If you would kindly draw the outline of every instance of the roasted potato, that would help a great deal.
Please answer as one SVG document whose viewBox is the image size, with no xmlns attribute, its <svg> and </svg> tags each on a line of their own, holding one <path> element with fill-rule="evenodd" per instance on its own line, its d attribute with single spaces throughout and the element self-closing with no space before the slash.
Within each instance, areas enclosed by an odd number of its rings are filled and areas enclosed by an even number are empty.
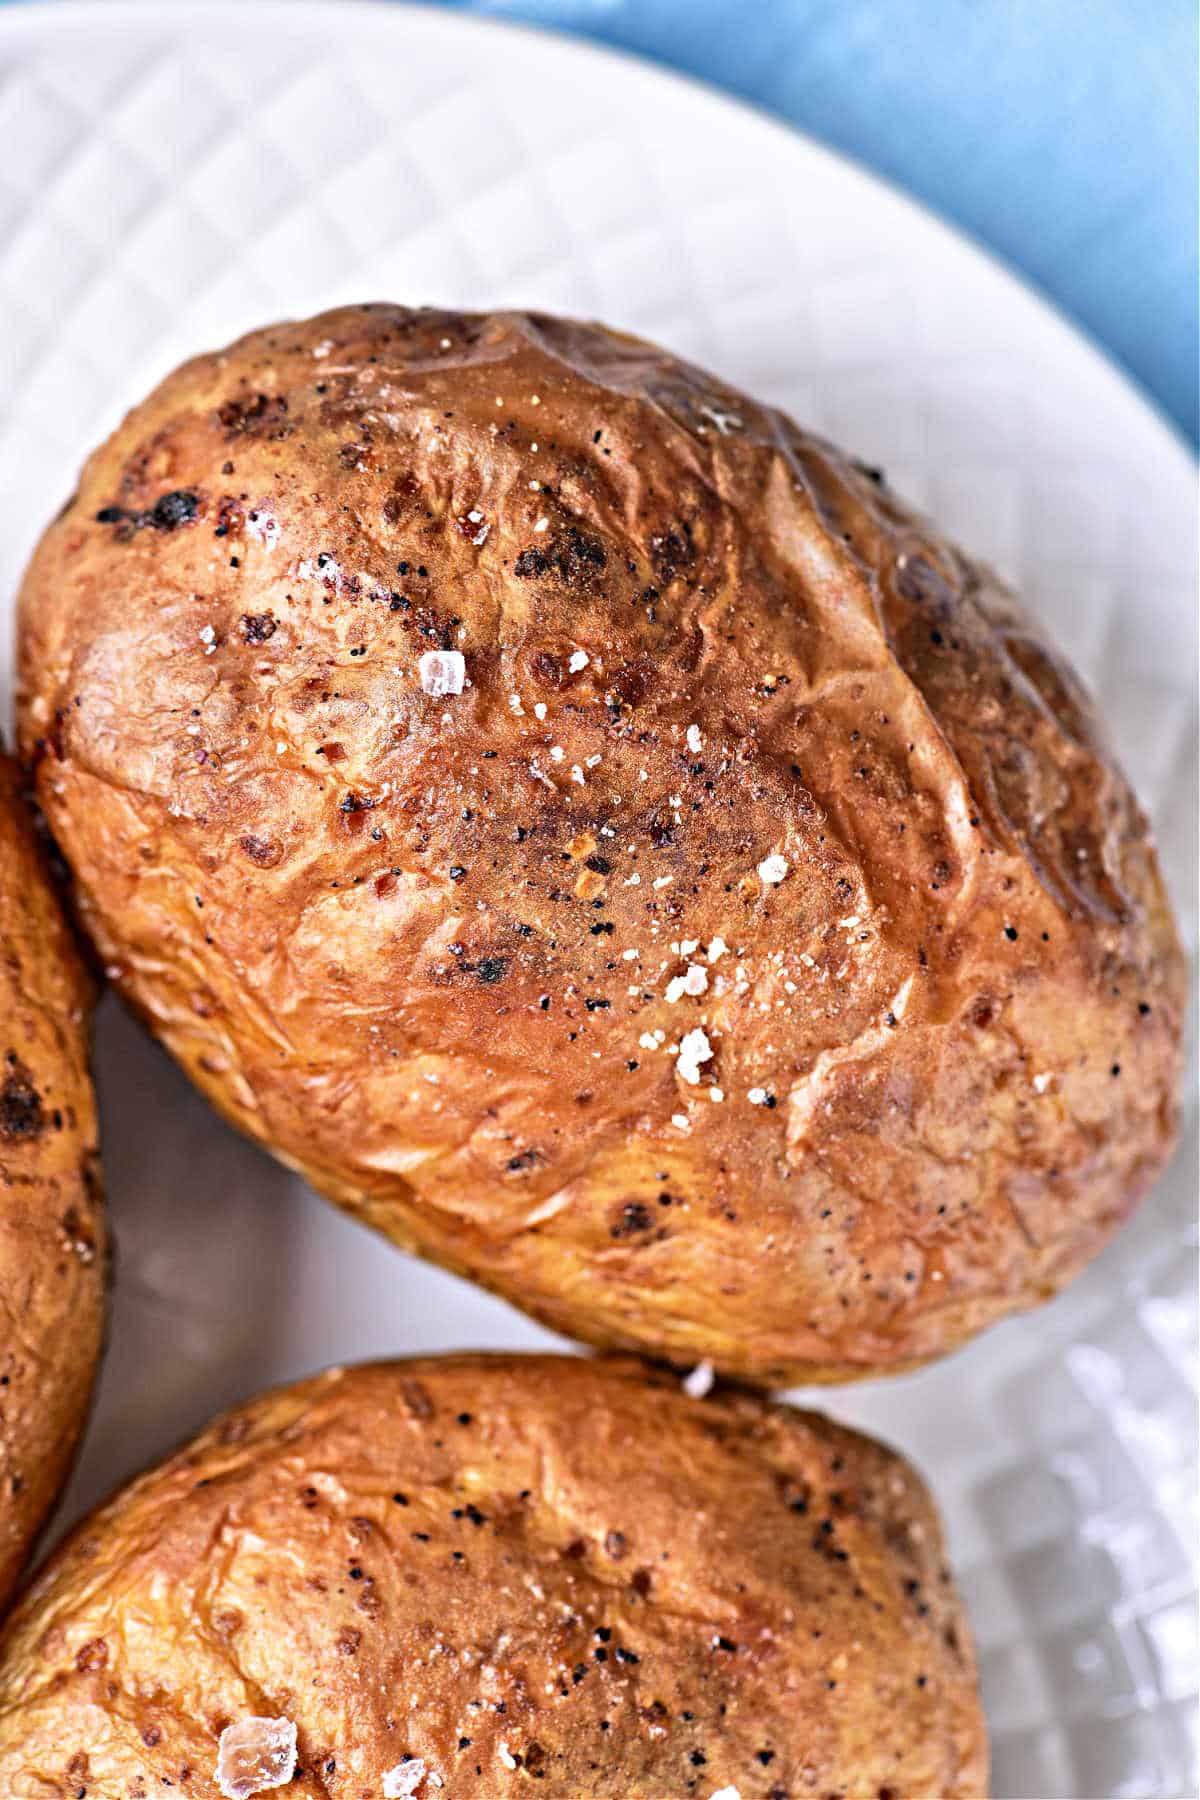
<svg viewBox="0 0 1200 1800">
<path fill-rule="evenodd" d="M 244 1405 L 114 1499 L 76 1532 L 21 1602 L 0 1645 L 0 1792 L 17 1800 L 119 1800 L 172 1787 L 198 1800 L 285 1785 L 287 1795 L 366 1800 L 392 1795 L 482 1800 L 537 1792 L 543 1800 L 701 1800 L 735 1791 L 741 1800 L 983 1800 L 987 1754 L 970 1638 L 945 1562 L 936 1513 L 918 1477 L 888 1449 L 828 1421 L 736 1390 L 693 1399 L 673 1377 L 632 1360 L 470 1355 L 336 1370 Z"/>
<path fill-rule="evenodd" d="M 652 346 L 596 327 L 521 313 L 478 316 L 377 305 L 265 330 L 188 364 L 158 387 L 96 454 L 33 558 L 20 604 L 21 737 L 43 807 L 74 871 L 80 910 L 117 985 L 221 1109 L 329 1195 L 403 1244 L 487 1284 L 555 1327 L 592 1342 L 718 1365 L 757 1382 L 842 1377 L 913 1366 L 1056 1290 L 1098 1250 L 1148 1187 L 1173 1142 L 1184 973 L 1146 822 L 1106 750 L 1088 699 L 1007 590 L 898 502 L 882 479 L 772 412 Z"/>
<path fill-rule="evenodd" d="M 107 1242 L 98 1171 L 96 1118 L 88 1065 L 93 991 L 39 852 L 16 765 L 0 751 L 0 1612 L 67 1473 L 86 1413 L 103 1335 Z"/>
</svg>

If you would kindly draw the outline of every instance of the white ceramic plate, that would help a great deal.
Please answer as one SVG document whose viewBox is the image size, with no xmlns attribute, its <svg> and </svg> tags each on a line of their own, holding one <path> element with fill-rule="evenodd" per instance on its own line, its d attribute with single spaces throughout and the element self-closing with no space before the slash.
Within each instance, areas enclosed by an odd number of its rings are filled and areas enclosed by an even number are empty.
<svg viewBox="0 0 1200 1800">
<path fill-rule="evenodd" d="M 556 307 L 647 333 L 789 409 L 860 454 L 1015 578 L 1104 696 L 1125 762 L 1156 818 L 1179 907 L 1193 917 L 1195 691 L 1194 467 L 1178 442 L 1124 380 L 1044 304 L 924 212 L 831 154 L 711 92 L 582 45 L 437 11 L 280 3 L 20 6 L 0 13 L 0 599 L 6 607 L 37 531 L 69 490 L 81 456 L 141 392 L 182 357 L 272 318 L 364 298 Z M 1187 1795 L 1195 1790 L 1194 1271 L 1195 1109 L 1191 1145 L 1133 1227 L 1069 1295 L 920 1376 L 833 1393 L 828 1409 L 897 1441 L 925 1467 L 941 1496 L 980 1641 L 1000 1800 Z M 220 1125 L 161 1055 L 110 1004 L 98 1038 L 107 1172 L 119 1249 L 112 1338 L 92 1430 L 60 1524 L 240 1396 L 335 1360 L 458 1346 L 538 1346 L 552 1340 L 499 1302 L 406 1258 L 339 1215 Z M 8 708 L 8 644 L 0 652 L 0 715 Z"/>
</svg>

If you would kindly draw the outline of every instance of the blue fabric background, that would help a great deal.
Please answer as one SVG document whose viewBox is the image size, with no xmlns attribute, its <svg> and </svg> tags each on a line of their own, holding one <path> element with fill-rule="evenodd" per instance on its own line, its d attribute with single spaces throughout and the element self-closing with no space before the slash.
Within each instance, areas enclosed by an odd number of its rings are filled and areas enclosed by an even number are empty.
<svg viewBox="0 0 1200 1800">
<path fill-rule="evenodd" d="M 1129 371 L 1194 444 L 1197 432 L 1197 8 L 1194 0 L 442 0 L 448 6 L 570 30 L 645 55 L 735 92 L 893 180 L 996 253 L 1081 325 Z"/>
</svg>

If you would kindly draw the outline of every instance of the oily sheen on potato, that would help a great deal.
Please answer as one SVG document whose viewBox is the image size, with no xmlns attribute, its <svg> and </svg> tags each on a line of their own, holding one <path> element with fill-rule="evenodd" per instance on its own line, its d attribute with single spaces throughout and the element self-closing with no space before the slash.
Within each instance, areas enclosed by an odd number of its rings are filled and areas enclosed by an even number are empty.
<svg viewBox="0 0 1200 1800">
<path fill-rule="evenodd" d="M 936 1513 L 915 1473 L 884 1447 L 818 1417 L 720 1387 L 703 1400 L 635 1360 L 465 1356 L 337 1370 L 242 1406 L 86 1521 L 26 1595 L 0 1644 L 0 1792 L 119 1800 L 171 1790 L 210 1800 L 274 1790 L 314 1800 L 488 1800 L 537 1794 L 543 1800 L 805 1800 L 984 1800 L 987 1754 L 970 1638 L 945 1562 Z"/>
<path fill-rule="evenodd" d="M 16 765 L 0 751 L 0 1611 L 11 1593 L 31 1545 L 66 1476 L 86 1412 L 103 1333 L 107 1241 L 98 1175 L 96 1118 L 88 1066 L 92 990 L 39 852 Z"/>
<path fill-rule="evenodd" d="M 1148 830 L 1081 688 L 1007 590 L 898 502 L 881 476 L 667 352 L 597 326 L 520 313 L 477 316 L 376 304 L 260 331 L 171 375 L 97 452 L 32 560 L 20 608 L 21 737 L 47 817 L 74 871 L 79 907 L 116 985 L 223 1112 L 359 1217 L 576 1337 L 774 1381 L 894 1370 L 946 1351 L 995 1318 L 1051 1295 L 1097 1251 L 1145 1192 L 1172 1144 L 1183 969 Z"/>
</svg>

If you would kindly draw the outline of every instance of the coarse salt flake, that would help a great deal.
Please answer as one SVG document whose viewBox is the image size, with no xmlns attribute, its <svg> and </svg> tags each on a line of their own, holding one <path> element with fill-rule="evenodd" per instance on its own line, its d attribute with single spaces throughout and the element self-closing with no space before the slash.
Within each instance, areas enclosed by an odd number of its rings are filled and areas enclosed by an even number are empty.
<svg viewBox="0 0 1200 1800">
<path fill-rule="evenodd" d="M 678 1129 L 684 1131 L 689 1130 L 689 1121 L 686 1114 L 677 1113 L 671 1116 L 671 1123 Z"/>
<path fill-rule="evenodd" d="M 590 658 L 587 652 L 581 649 L 576 649 L 569 658 L 568 667 L 571 672 L 577 672 L 588 666 Z"/>
<path fill-rule="evenodd" d="M 428 1773 L 426 1764 L 422 1758 L 413 1758 L 396 1766 L 384 1773 L 382 1790 L 383 1800 L 406 1800 L 417 1794 Z"/>
<path fill-rule="evenodd" d="M 768 1097 L 767 1090 L 761 1087 L 753 1087 L 748 1092 L 747 1097 L 750 1103 L 757 1106 L 764 1105 Z"/>
<path fill-rule="evenodd" d="M 533 529 L 535 534 L 543 534 L 547 532 L 549 527 L 549 519 L 545 516 L 541 516 L 535 523 Z"/>
<path fill-rule="evenodd" d="M 688 749 L 694 754 L 699 754 L 703 747 L 703 736 L 697 724 L 693 723 L 688 726 L 686 734 L 686 741 Z"/>
<path fill-rule="evenodd" d="M 465 679 L 465 660 L 462 652 L 433 650 L 424 653 L 419 660 L 419 667 L 421 686 L 424 692 L 433 697 L 439 697 L 449 694 L 457 695 L 463 691 Z"/>
<path fill-rule="evenodd" d="M 728 946 L 723 938 L 717 935 L 710 941 L 707 952 L 707 959 L 710 965 L 714 964 L 724 955 L 728 952 Z"/>
<path fill-rule="evenodd" d="M 701 965 L 690 963 L 685 973 L 679 976 L 673 977 L 667 986 L 665 996 L 668 1003 L 675 1004 L 682 996 L 698 997 L 706 991 L 708 986 L 707 973 Z"/>
<path fill-rule="evenodd" d="M 677 1074 L 691 1085 L 697 1085 L 700 1077 L 700 1065 L 712 1059 L 714 1052 L 704 1029 L 696 1028 L 683 1037 L 678 1048 Z"/>
<path fill-rule="evenodd" d="M 742 1800 L 739 1792 L 735 1787 L 728 1786 L 714 1792 L 709 1800 Z"/>
<path fill-rule="evenodd" d="M 764 883 L 771 885 L 781 883 L 789 872 L 789 864 L 780 853 L 772 853 L 762 860 L 757 867 L 757 874 Z"/>
<path fill-rule="evenodd" d="M 684 1378 L 682 1385 L 684 1392 L 691 1398 L 702 1399 L 709 1393 L 714 1384 L 715 1375 L 712 1363 L 708 1361 L 702 1361 Z"/>
<path fill-rule="evenodd" d="M 226 1727 L 219 1738 L 215 1775 L 219 1790 L 226 1800 L 247 1800 L 254 1795 L 284 1786 L 292 1780 L 297 1760 L 297 1733 L 295 1724 L 285 1717 L 247 1716 Z"/>
</svg>

